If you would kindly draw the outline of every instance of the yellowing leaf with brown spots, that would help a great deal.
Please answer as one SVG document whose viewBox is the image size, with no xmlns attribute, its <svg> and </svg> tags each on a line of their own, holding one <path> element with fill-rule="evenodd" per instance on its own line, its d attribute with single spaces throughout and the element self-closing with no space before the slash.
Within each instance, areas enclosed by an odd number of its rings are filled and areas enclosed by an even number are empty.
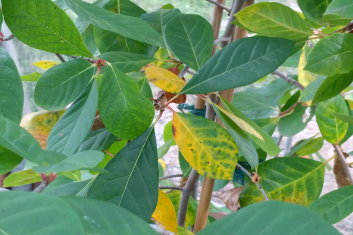
<svg viewBox="0 0 353 235">
<path fill-rule="evenodd" d="M 47 70 L 59 64 L 59 62 L 51 61 L 37 61 L 39 62 L 35 62 L 31 64 L 33 65 L 44 70 Z"/>
<path fill-rule="evenodd" d="M 238 149 L 230 134 L 218 124 L 205 118 L 193 115 L 177 113 L 174 113 L 172 127 L 173 125 L 173 133 L 175 141 L 184 157 L 191 167 L 195 169 L 200 174 L 215 179 L 231 180 L 238 160 L 236 156 Z"/>
<path fill-rule="evenodd" d="M 177 219 L 177 218 L 174 207 L 171 201 L 167 195 L 161 190 L 159 190 L 158 196 L 158 200 L 156 208 L 153 214 L 152 213 L 152 218 L 153 218 L 167 230 L 176 233 L 178 228 Z"/>
<path fill-rule="evenodd" d="M 39 142 L 42 148 L 46 148 L 47 139 L 51 130 L 57 122 L 64 112 L 64 110 L 60 110 L 62 111 L 55 111 L 51 112 L 47 111 L 42 111 L 28 114 L 23 117 L 20 125 L 28 131 Z"/>
<path fill-rule="evenodd" d="M 151 65 L 145 68 L 145 70 L 146 77 L 147 77 L 149 81 L 159 88 L 165 91 L 172 93 L 179 93 L 185 85 L 185 81 L 172 72 L 166 69 Z"/>
</svg>

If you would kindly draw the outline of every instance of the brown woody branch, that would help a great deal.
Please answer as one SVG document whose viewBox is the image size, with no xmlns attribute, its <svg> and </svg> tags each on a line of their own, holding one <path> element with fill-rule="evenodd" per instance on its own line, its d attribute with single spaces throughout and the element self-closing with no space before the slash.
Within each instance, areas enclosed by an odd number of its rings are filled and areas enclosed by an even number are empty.
<svg viewBox="0 0 353 235">
<path fill-rule="evenodd" d="M 303 90 L 304 90 L 304 86 L 297 81 L 293 79 L 278 71 L 274 71 L 273 73 L 272 71 L 272 74 L 277 76 L 278 77 L 291 84 L 297 87 L 298 89 Z"/>
<path fill-rule="evenodd" d="M 212 0 L 205 0 L 215 5 L 228 12 L 229 13 L 231 13 L 231 9 L 224 5 L 216 1 Z"/>
</svg>

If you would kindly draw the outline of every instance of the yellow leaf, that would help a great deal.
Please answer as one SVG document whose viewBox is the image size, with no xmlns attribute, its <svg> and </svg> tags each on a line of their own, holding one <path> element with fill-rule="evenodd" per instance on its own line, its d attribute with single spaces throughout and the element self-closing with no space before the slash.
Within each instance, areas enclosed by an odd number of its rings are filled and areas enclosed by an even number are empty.
<svg viewBox="0 0 353 235">
<path fill-rule="evenodd" d="M 161 166 L 163 169 L 164 170 L 165 170 L 167 166 L 164 160 L 163 159 L 159 159 L 158 162 Z"/>
<path fill-rule="evenodd" d="M 159 88 L 165 91 L 172 93 L 179 93 L 185 85 L 185 81 L 172 72 L 166 69 L 151 65 L 145 68 L 145 70 L 146 77 L 147 77 L 149 81 Z"/>
<path fill-rule="evenodd" d="M 173 133 L 174 139 L 185 159 L 190 165 L 193 168 L 200 174 L 211 178 L 218 179 L 231 180 L 238 160 L 236 156 L 238 150 L 236 145 L 229 133 L 218 124 L 205 118 L 193 115 L 177 113 L 174 113 L 173 120 Z"/>
<path fill-rule="evenodd" d="M 177 218 L 174 207 L 171 201 L 167 195 L 161 190 L 159 190 L 158 196 L 158 200 L 156 208 L 152 216 L 158 223 L 162 225 L 165 229 L 174 233 L 176 233 L 178 228 L 177 222 Z"/>
<path fill-rule="evenodd" d="M 42 148 L 45 148 L 46 146 L 47 139 L 51 130 L 59 119 L 63 114 L 65 110 L 60 110 L 62 111 L 55 111 L 51 112 L 47 111 L 42 111 L 28 114 L 23 117 L 20 125 L 24 128 L 35 137 L 40 144 Z"/>
<path fill-rule="evenodd" d="M 192 235 L 195 234 L 186 228 L 182 227 L 179 226 L 178 228 L 177 235 Z"/>
<path fill-rule="evenodd" d="M 308 71 L 304 70 L 305 65 L 306 67 L 307 62 L 307 58 L 310 51 L 310 48 L 306 45 L 305 45 L 302 51 L 301 55 L 299 59 L 298 70 L 298 79 L 299 83 L 306 87 L 313 81 L 315 80 L 316 76 L 316 75 Z"/>
<path fill-rule="evenodd" d="M 31 64 L 33 65 L 44 70 L 47 70 L 53 67 L 58 64 L 59 64 L 59 62 L 51 61 L 46 61 L 42 60 L 44 61 L 39 61 Z"/>
</svg>

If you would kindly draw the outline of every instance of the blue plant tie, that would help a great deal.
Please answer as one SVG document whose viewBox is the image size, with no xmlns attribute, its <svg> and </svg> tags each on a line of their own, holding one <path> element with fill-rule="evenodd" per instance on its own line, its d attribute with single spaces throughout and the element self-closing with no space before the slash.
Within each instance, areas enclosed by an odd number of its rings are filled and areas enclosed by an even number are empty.
<svg viewBox="0 0 353 235">
<path fill-rule="evenodd" d="M 189 112 L 195 115 L 205 117 L 206 112 L 206 108 L 200 109 L 195 109 L 195 106 L 193 105 L 188 104 L 184 103 L 185 104 L 180 104 L 177 106 L 179 110 L 186 110 L 191 111 Z"/>
</svg>

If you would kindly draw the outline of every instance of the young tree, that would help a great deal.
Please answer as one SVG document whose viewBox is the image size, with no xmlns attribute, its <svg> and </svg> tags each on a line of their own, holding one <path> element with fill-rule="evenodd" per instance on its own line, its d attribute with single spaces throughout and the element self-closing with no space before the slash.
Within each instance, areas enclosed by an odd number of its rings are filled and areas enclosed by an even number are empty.
<svg viewBox="0 0 353 235">
<path fill-rule="evenodd" d="M 340 221 L 353 212 L 353 180 L 349 169 L 352 165 L 347 162 L 348 155 L 341 146 L 353 135 L 352 91 L 353 72 L 353 7 L 348 0 L 297 0 L 302 14 L 283 4 L 271 2 L 255 3 L 251 0 L 206 0 L 215 6 L 212 24 L 199 15 L 183 13 L 171 5 L 166 5 L 155 11 L 147 12 L 130 0 L 101 0 L 91 3 L 80 0 L 1 0 L 0 23 L 4 20 L 13 35 L 0 35 L 0 42 L 15 38 L 31 47 L 56 55 L 60 61 L 39 61 L 34 65 L 44 68 L 45 72 L 20 76 L 14 62 L 5 49 L 0 47 L 0 174 L 7 174 L 2 186 L 10 189 L 15 186 L 36 183 L 33 192 L 6 191 L 0 193 L 0 232 L 6 234 L 88 234 L 154 234 L 158 231 L 180 234 L 286 234 L 340 234 L 332 225 Z M 24 100 L 22 81 L 36 82 L 34 97 L 36 104 L 45 110 L 20 125 Z M 214 186 L 226 184 L 230 187 L 223 196 L 230 213 L 217 221 L 210 212 L 210 203 Z M 163 157 L 172 145 L 177 145 L 179 152 L 180 174 L 164 176 Z M 316 121 L 321 131 L 284 149 L 279 147 L 283 137 L 292 137 Z M 325 169 L 330 161 L 334 161 L 334 171 L 339 189 L 320 197 L 324 181 Z M 158 149 L 154 128 L 165 113 L 171 111 L 172 119 L 164 128 L 164 144 Z M 323 159 L 318 153 L 324 142 L 330 143 L 335 153 L 331 158 Z M 27 163 L 25 170 L 18 172 L 10 172 L 25 159 Z M 221 29 L 223 14 L 229 15 L 224 23 L 225 28 Z M 191 98 L 195 98 L 195 105 L 185 104 Z M 151 86 L 159 88 L 159 92 L 152 93 Z M 177 177 L 182 178 L 179 183 L 169 180 Z M 152 224 L 159 224 L 154 231 Z"/>
</svg>

